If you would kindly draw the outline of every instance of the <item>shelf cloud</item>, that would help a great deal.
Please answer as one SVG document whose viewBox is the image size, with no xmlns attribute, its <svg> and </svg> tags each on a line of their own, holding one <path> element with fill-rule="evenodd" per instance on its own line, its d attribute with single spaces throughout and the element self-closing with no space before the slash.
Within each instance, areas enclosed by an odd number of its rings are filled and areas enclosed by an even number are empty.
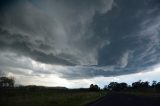
<svg viewBox="0 0 160 106">
<path fill-rule="evenodd" d="M 160 5 L 158 0 L 140 0 L 142 1 L 135 0 L 131 1 L 125 0 L 122 1 L 118 0 L 67 0 L 22 0 L 1 0 L 0 3 L 0 72 L 11 73 L 16 75 L 33 76 L 57 75 L 59 77 L 69 80 L 82 79 L 86 79 L 100 76 L 109 77 L 141 72 L 145 71 L 160 63 L 160 56 L 159 52 L 160 48 L 160 12 L 159 14 Z"/>
</svg>

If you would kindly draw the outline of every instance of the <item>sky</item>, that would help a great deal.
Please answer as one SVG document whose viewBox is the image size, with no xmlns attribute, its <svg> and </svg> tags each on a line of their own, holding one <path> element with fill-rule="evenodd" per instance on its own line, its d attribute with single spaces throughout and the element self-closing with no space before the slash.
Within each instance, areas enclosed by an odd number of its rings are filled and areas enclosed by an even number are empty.
<svg viewBox="0 0 160 106">
<path fill-rule="evenodd" d="M 155 80 L 160 81 L 160 13 L 160 0 L 0 0 L 0 75 L 15 76 L 16 84 L 21 85 L 30 85 L 55 86 L 64 86 L 70 88 L 89 87 L 90 83 L 97 84 L 102 88 L 107 84 L 112 81 L 132 83 L 132 82 L 140 80 L 145 81 L 150 81 Z"/>
</svg>

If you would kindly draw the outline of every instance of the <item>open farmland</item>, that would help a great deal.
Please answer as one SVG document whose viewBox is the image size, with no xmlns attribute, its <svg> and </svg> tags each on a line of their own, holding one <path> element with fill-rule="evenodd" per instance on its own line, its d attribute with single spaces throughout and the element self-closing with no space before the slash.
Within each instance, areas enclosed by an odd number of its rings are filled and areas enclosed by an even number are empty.
<svg viewBox="0 0 160 106">
<path fill-rule="evenodd" d="M 87 91 L 83 90 L 43 90 L 39 91 L 29 90 L 5 90 L 0 92 L 0 106 L 80 106 L 92 101 L 93 101 L 103 96 L 105 94 L 100 91 L 96 92 Z"/>
</svg>

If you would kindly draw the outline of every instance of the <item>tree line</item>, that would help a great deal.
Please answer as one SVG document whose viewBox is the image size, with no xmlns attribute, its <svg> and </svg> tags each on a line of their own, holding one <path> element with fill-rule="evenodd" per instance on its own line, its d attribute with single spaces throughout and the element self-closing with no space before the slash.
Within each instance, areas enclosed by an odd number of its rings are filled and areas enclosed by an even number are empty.
<svg viewBox="0 0 160 106">
<path fill-rule="evenodd" d="M 152 85 L 151 83 L 150 85 L 148 81 L 143 81 L 139 80 L 139 81 L 134 82 L 130 85 L 126 84 L 128 83 L 122 82 L 121 83 L 115 82 L 110 82 L 109 84 L 104 86 L 103 90 L 110 91 L 123 91 L 136 90 L 141 91 L 150 90 L 159 91 L 160 93 L 160 82 L 154 81 L 152 81 Z M 0 88 L 14 88 L 15 86 L 15 81 L 14 77 L 0 77 Z M 92 91 L 97 91 L 101 90 L 99 86 L 97 84 L 93 85 L 95 84 L 91 84 L 89 87 L 89 90 Z M 33 89 L 41 88 L 45 88 L 41 86 L 37 86 L 31 85 L 33 86 L 27 86 L 24 88 L 35 88 Z M 65 89 L 67 88 L 62 88 L 61 86 L 61 89 Z M 23 87 L 18 87 L 21 88 Z"/>
<path fill-rule="evenodd" d="M 139 81 L 134 82 L 130 85 L 126 84 L 128 83 L 122 82 L 121 83 L 115 82 L 111 82 L 107 85 L 104 86 L 103 90 L 112 91 L 123 91 L 136 90 L 140 91 L 151 90 L 151 89 L 156 91 L 160 91 L 160 82 L 154 81 L 152 81 L 152 85 L 151 83 L 150 85 L 148 81 L 143 81 L 139 80 Z M 97 86 L 99 85 L 95 85 L 91 84 L 89 88 L 89 89 L 93 91 L 97 91 L 101 89 Z"/>
</svg>

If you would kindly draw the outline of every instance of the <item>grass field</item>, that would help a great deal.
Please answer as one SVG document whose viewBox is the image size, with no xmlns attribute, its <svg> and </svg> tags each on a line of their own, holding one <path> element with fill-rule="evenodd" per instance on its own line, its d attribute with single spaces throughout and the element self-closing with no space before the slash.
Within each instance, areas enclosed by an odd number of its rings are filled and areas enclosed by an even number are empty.
<svg viewBox="0 0 160 106">
<path fill-rule="evenodd" d="M 101 91 L 95 92 L 79 90 L 50 90 L 36 91 L 18 90 L 9 90 L 5 91 L 1 91 L 0 94 L 0 106 L 82 106 L 87 103 L 91 101 L 95 100 L 103 96 L 105 93 Z"/>
</svg>

